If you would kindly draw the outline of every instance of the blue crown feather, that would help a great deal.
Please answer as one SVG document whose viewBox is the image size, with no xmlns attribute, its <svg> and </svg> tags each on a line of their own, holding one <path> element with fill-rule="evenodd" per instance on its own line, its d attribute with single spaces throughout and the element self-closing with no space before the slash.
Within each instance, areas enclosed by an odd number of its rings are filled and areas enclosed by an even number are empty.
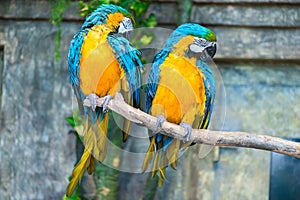
<svg viewBox="0 0 300 200">
<path fill-rule="evenodd" d="M 95 25 L 102 24 L 106 24 L 106 20 L 108 15 L 110 14 L 119 12 L 124 14 L 126 16 L 130 16 L 131 14 L 126 10 L 119 6 L 114 5 L 110 4 L 104 4 L 100 6 L 94 11 L 86 17 L 86 19 L 81 28 L 81 30 L 88 29 L 94 26 Z"/>
</svg>

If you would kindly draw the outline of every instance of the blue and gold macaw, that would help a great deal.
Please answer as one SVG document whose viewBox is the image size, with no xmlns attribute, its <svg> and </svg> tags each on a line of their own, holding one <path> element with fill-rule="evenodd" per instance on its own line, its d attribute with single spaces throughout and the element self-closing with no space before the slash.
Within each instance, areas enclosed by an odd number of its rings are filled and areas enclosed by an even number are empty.
<svg viewBox="0 0 300 200">
<path fill-rule="evenodd" d="M 139 107 L 140 101 L 140 81 L 142 64 L 139 58 L 141 53 L 131 46 L 128 40 L 121 35 L 133 29 L 133 19 L 130 13 L 124 9 L 118 6 L 109 4 L 111 5 L 102 5 L 99 7 L 88 16 L 80 29 L 74 36 L 71 42 L 68 58 L 69 73 L 71 81 L 78 103 L 79 110 L 84 115 L 84 126 L 83 137 L 85 149 L 81 158 L 74 168 L 70 182 L 67 189 L 66 195 L 70 196 L 87 168 L 89 174 L 93 173 L 95 159 L 101 162 L 105 159 L 107 140 L 108 116 L 106 108 L 110 99 L 114 96 L 116 92 L 122 92 L 126 101 L 135 107 Z M 123 141 L 127 140 L 129 128 L 129 122 L 125 120 L 123 132 Z M 96 99 L 100 97 L 105 97 L 105 102 L 102 108 L 96 107 Z M 91 108 L 83 106 L 83 102 L 87 97 L 91 103 Z"/>
<path fill-rule="evenodd" d="M 216 36 L 212 31 L 200 25 L 191 23 L 187 23 L 180 26 L 171 34 L 162 50 L 158 52 L 155 56 L 147 82 L 146 89 L 146 112 L 154 116 L 158 116 L 159 121 L 166 120 L 169 122 L 181 125 L 187 130 L 187 141 L 192 128 L 201 129 L 207 128 L 209 124 L 212 111 L 215 93 L 214 78 L 211 70 L 206 61 L 214 56 L 216 52 Z M 150 144 L 145 157 L 142 170 L 145 171 L 154 158 L 151 176 L 155 176 L 159 171 L 159 185 L 161 186 L 165 177 L 164 173 L 166 167 L 170 164 L 173 169 L 177 163 L 179 150 L 193 144 L 159 134 L 152 133 L 150 136 Z"/>
</svg>

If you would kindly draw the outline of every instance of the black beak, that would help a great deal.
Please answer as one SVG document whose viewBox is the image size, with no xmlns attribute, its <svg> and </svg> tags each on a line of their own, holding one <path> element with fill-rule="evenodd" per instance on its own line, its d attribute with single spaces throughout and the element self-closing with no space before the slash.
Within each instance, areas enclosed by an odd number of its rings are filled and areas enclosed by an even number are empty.
<svg viewBox="0 0 300 200">
<path fill-rule="evenodd" d="M 213 58 L 216 53 L 217 47 L 216 43 L 215 43 L 210 46 L 206 48 L 206 50 L 210 57 Z"/>
</svg>

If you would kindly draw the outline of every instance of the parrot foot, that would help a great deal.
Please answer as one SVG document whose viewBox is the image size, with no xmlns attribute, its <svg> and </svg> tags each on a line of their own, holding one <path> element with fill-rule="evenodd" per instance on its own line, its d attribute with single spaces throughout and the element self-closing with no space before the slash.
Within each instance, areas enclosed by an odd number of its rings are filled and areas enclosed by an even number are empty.
<svg viewBox="0 0 300 200">
<path fill-rule="evenodd" d="M 90 100 L 91 107 L 94 112 L 96 108 L 96 100 L 100 98 L 94 93 L 90 94 L 86 97 L 86 98 Z"/>
<path fill-rule="evenodd" d="M 107 95 L 102 98 L 104 98 L 103 107 L 102 105 L 103 109 L 104 114 L 105 113 L 109 111 L 109 109 L 107 107 L 109 103 L 109 102 L 112 98 L 112 96 L 111 95 Z"/>
<path fill-rule="evenodd" d="M 192 131 L 192 126 L 190 124 L 183 122 L 182 121 L 179 125 L 186 129 L 185 133 L 186 132 L 184 143 L 186 143 L 190 141 L 190 139 Z"/>
<path fill-rule="evenodd" d="M 166 121 L 166 118 L 162 115 L 158 115 L 157 117 L 156 115 L 157 121 L 157 122 L 155 126 L 155 128 L 153 132 L 153 136 L 158 132 L 162 125 L 162 123 Z"/>
</svg>

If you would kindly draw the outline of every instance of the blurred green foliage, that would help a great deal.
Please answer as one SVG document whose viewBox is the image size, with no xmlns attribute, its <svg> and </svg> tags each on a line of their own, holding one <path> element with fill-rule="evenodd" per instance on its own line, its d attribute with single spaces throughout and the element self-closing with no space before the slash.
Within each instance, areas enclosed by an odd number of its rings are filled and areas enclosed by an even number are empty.
<svg viewBox="0 0 300 200">
<path fill-rule="evenodd" d="M 63 15 L 63 14 L 68 7 L 70 3 L 70 0 L 57 0 L 53 1 L 50 1 L 50 6 L 51 10 L 50 21 L 55 27 L 56 25 L 58 29 L 57 31 L 55 43 L 55 50 L 54 55 L 56 59 L 56 61 L 59 61 L 60 59 L 60 50 L 61 32 L 61 26 Z"/>
<path fill-rule="evenodd" d="M 66 116 L 66 120 L 69 124 L 74 130 L 75 131 L 71 131 L 71 133 L 75 133 L 74 134 L 78 140 L 79 141 L 82 143 L 81 140 L 82 142 L 82 140 L 77 131 L 76 132 L 77 127 L 83 126 L 83 123 L 81 117 L 80 117 L 77 109 L 75 112 L 74 110 L 73 116 L 67 117 Z"/>
<path fill-rule="evenodd" d="M 126 9 L 134 15 L 136 27 L 155 27 L 157 24 L 157 22 L 154 14 L 151 13 L 148 17 L 145 14 L 148 8 L 152 1 L 153 0 L 96 0 L 86 1 L 80 0 L 78 2 L 79 14 L 84 17 L 93 11 L 102 4 L 113 4 L 118 5 Z M 61 25 L 63 17 L 63 13 L 64 13 L 71 3 L 71 0 L 51 0 L 50 3 L 51 12 L 50 21 L 54 26 L 57 26 L 58 30 L 56 35 L 55 46 L 55 52 L 54 54 L 57 62 L 60 60 L 60 53 L 61 31 Z"/>
<path fill-rule="evenodd" d="M 75 194 L 73 194 L 69 197 L 68 198 L 65 194 L 62 199 L 63 200 L 81 200 L 79 191 L 77 188 L 74 193 Z"/>
<path fill-rule="evenodd" d="M 97 8 L 99 5 L 104 4 L 114 4 L 122 7 L 132 13 L 135 19 L 135 23 L 137 28 L 140 27 L 155 27 L 157 24 L 155 16 L 152 14 L 146 17 L 145 14 L 149 6 L 152 2 L 152 0 L 100 0 L 92 0 L 88 2 L 82 0 L 78 2 L 78 6 L 80 9 L 79 13 L 83 16 L 87 15 Z"/>
<path fill-rule="evenodd" d="M 154 199 L 156 194 L 159 181 L 159 177 L 158 176 L 152 177 L 152 173 L 149 173 L 148 176 L 147 180 L 146 180 L 144 192 L 142 199 L 143 200 L 152 200 Z"/>
<path fill-rule="evenodd" d="M 142 0 L 92 0 L 88 2 L 82 0 L 78 2 L 78 6 L 80 9 L 79 13 L 84 17 L 96 9 L 99 5 L 104 4 L 114 4 L 122 7 L 131 12 L 134 17 L 135 23 L 136 28 L 145 27 L 152 28 L 150 27 L 155 27 L 157 24 L 156 18 L 154 14 L 152 13 L 148 15 L 150 16 L 146 16 L 146 12 L 149 6 L 152 2 L 152 0 L 140 1 Z M 132 44 L 137 48 L 140 48 L 151 43 L 154 38 L 154 36 L 152 32 L 147 32 L 147 30 L 140 30 L 142 31 L 135 32 L 131 40 Z"/>
</svg>

